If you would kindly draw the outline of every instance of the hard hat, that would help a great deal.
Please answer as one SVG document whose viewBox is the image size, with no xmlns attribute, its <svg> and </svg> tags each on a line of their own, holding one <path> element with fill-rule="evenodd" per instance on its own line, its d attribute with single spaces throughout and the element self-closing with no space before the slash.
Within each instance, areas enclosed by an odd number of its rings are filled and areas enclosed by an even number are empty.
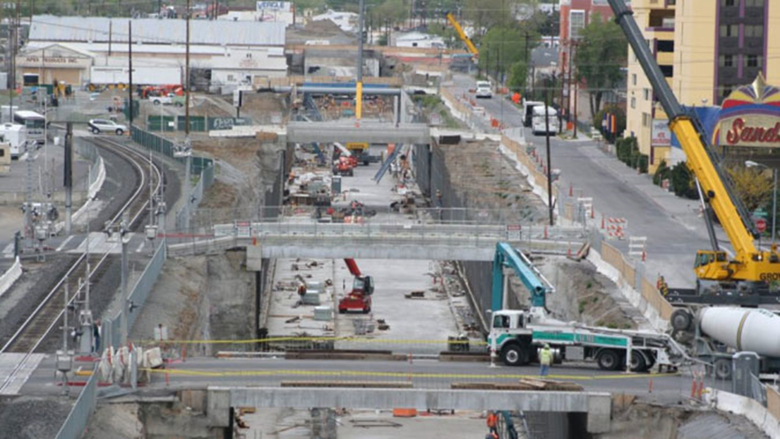
<svg viewBox="0 0 780 439">
<path fill-rule="evenodd" d="M 544 346 L 544 348 L 550 348 L 550 345 L 547 343 L 545 343 Z"/>
</svg>

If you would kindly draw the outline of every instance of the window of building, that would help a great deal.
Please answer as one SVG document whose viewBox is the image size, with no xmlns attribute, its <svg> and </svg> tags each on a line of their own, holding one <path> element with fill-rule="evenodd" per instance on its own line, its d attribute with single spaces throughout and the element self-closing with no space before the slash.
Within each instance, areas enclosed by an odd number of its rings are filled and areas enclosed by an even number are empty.
<svg viewBox="0 0 780 439">
<path fill-rule="evenodd" d="M 648 127 L 650 124 L 650 115 L 647 113 L 643 113 L 642 116 L 642 124 L 644 127 Z"/>
<path fill-rule="evenodd" d="M 725 55 L 721 55 L 720 58 L 720 66 L 723 67 L 733 67 L 734 65 L 734 56 L 729 54 Z"/>
<path fill-rule="evenodd" d="M 631 99 L 631 108 L 636 108 L 636 99 L 637 98 L 633 97 Z"/>
<path fill-rule="evenodd" d="M 227 80 L 232 82 L 233 80 L 234 82 L 235 78 L 233 74 L 228 74 L 227 76 Z"/>
<path fill-rule="evenodd" d="M 660 40 L 658 41 L 657 42 L 657 51 L 660 52 L 674 52 L 674 41 L 668 41 Z"/>
<path fill-rule="evenodd" d="M 761 67 L 762 65 L 762 56 L 753 54 L 749 54 L 745 59 L 745 63 L 746 67 L 753 68 Z"/>
<path fill-rule="evenodd" d="M 732 93 L 732 86 L 727 85 L 725 86 L 720 86 L 719 89 L 719 95 L 721 98 L 725 98 Z"/>
<path fill-rule="evenodd" d="M 746 2 L 746 7 L 764 7 L 764 0 L 745 0 Z"/>
<path fill-rule="evenodd" d="M 674 70 L 672 65 L 661 65 L 660 68 L 665 77 L 672 77 L 673 75 L 673 70 Z"/>
<path fill-rule="evenodd" d="M 746 25 L 745 28 L 745 37 L 750 38 L 759 38 L 763 37 L 763 25 Z"/>
<path fill-rule="evenodd" d="M 637 83 L 637 76 L 636 74 L 632 74 L 632 85 L 636 85 Z"/>
<path fill-rule="evenodd" d="M 585 27 L 585 10 L 571 10 L 569 13 L 569 33 L 570 39 L 579 39 L 581 30 Z"/>
<path fill-rule="evenodd" d="M 721 25 L 720 28 L 720 36 L 723 37 L 737 37 L 738 35 L 738 25 Z"/>
<path fill-rule="evenodd" d="M 645 88 L 644 91 L 644 100 L 649 101 L 651 96 L 650 89 Z"/>
<path fill-rule="evenodd" d="M 246 56 L 246 58 L 250 59 L 252 58 L 252 54 L 251 53 L 247 53 Z"/>
<path fill-rule="evenodd" d="M 737 5 L 736 2 L 736 0 L 721 0 L 721 6 L 724 7 L 733 7 Z"/>
</svg>

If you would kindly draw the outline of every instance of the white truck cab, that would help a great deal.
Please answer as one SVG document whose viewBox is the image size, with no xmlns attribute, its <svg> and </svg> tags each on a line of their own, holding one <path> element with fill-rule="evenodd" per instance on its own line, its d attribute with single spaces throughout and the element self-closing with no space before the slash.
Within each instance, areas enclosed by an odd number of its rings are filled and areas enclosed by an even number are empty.
<svg viewBox="0 0 780 439">
<path fill-rule="evenodd" d="M 476 95 L 475 93 L 476 98 L 492 98 L 492 84 L 488 81 L 477 81 L 476 86 Z"/>
</svg>

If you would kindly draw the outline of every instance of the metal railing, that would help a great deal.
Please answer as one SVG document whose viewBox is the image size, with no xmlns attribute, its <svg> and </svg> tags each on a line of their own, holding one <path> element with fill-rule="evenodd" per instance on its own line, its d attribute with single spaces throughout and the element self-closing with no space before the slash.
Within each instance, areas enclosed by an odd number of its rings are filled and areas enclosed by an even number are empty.
<svg viewBox="0 0 780 439">
<path fill-rule="evenodd" d="M 95 369 L 83 389 L 71 411 L 57 434 L 56 439 L 78 439 L 82 437 L 86 429 L 90 417 L 96 406 L 98 383 L 98 374 Z"/>
</svg>

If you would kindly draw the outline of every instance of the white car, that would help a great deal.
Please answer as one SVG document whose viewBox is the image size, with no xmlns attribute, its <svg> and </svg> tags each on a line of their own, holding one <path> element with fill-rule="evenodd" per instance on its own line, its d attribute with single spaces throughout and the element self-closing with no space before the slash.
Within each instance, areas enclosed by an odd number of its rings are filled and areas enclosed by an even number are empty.
<svg viewBox="0 0 780 439">
<path fill-rule="evenodd" d="M 491 83 L 488 81 L 477 81 L 476 86 L 476 98 L 492 98 L 492 92 Z"/>
<path fill-rule="evenodd" d="M 89 129 L 95 134 L 99 134 L 103 132 L 109 133 L 110 132 L 116 133 L 118 135 L 122 135 L 127 129 L 126 125 L 119 124 L 115 122 L 110 120 L 100 119 L 91 119 L 88 124 Z"/>
</svg>

